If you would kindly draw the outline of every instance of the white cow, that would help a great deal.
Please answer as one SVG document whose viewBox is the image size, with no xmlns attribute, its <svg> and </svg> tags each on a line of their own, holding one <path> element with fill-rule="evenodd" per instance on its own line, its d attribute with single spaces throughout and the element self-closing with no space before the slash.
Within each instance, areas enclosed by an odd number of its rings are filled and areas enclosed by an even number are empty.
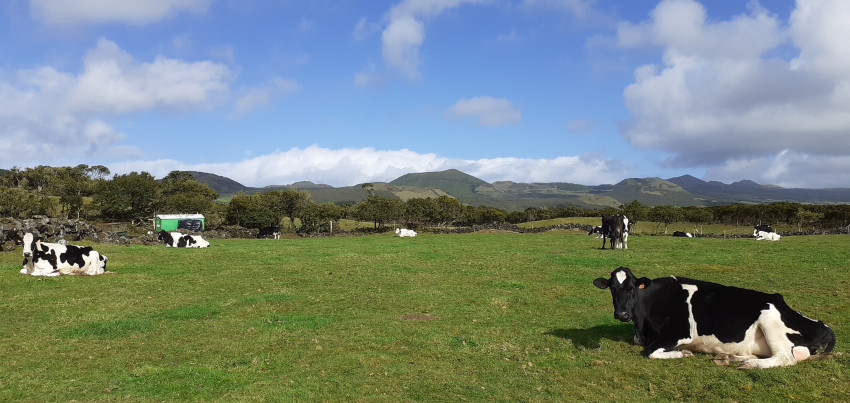
<svg viewBox="0 0 850 403">
<path fill-rule="evenodd" d="M 106 269 L 107 257 L 89 247 L 84 247 L 54 243 L 46 243 L 34 237 L 32 233 L 26 233 L 23 238 L 23 267 L 19 273 L 37 276 L 83 275 L 96 275 L 109 273 Z"/>
<path fill-rule="evenodd" d="M 417 236 L 417 232 L 413 230 L 408 229 L 404 229 L 396 228 L 395 233 L 400 237 L 415 237 Z"/>
<path fill-rule="evenodd" d="M 754 230 L 754 236 L 756 240 L 763 240 L 778 241 L 782 238 L 781 237 L 778 233 L 772 232 L 760 231 L 758 229 Z"/>
</svg>

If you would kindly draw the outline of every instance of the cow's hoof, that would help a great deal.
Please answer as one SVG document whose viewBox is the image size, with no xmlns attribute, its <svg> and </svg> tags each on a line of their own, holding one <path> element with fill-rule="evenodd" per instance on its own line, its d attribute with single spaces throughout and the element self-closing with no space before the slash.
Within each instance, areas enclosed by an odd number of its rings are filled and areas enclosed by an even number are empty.
<svg viewBox="0 0 850 403">
<path fill-rule="evenodd" d="M 754 364 L 748 361 L 745 361 L 745 362 L 738 366 L 737 369 L 742 370 L 748 370 L 758 368 Z"/>
<path fill-rule="evenodd" d="M 682 356 L 683 358 L 692 357 L 695 355 L 690 351 L 688 350 L 681 350 Z"/>
<path fill-rule="evenodd" d="M 729 355 L 725 354 L 719 354 L 714 357 L 713 361 L 716 365 L 721 366 L 727 366 L 730 364 L 731 360 Z"/>
</svg>

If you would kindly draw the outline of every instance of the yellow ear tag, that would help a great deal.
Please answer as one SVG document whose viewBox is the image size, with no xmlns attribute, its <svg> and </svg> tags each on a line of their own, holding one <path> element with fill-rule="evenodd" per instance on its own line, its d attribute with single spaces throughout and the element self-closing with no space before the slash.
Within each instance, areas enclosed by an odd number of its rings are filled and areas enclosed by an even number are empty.
<svg viewBox="0 0 850 403">
<path fill-rule="evenodd" d="M 645 285 L 646 284 L 642 283 L 639 285 L 639 289 L 644 289 L 645 287 Z"/>
</svg>

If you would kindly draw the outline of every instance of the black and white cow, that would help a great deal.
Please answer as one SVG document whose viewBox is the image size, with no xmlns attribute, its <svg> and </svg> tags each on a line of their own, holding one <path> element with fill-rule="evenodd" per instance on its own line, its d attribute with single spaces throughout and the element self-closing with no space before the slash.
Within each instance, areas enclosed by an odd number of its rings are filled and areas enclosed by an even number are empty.
<svg viewBox="0 0 850 403">
<path fill-rule="evenodd" d="M 778 241 L 782 238 L 778 233 L 774 232 L 770 226 L 763 225 L 759 225 L 754 227 L 754 231 L 753 235 L 756 240 L 763 240 Z"/>
<path fill-rule="evenodd" d="M 199 235 L 184 235 L 178 232 L 168 232 L 164 230 L 161 230 L 158 235 L 158 240 L 162 241 L 168 247 L 204 248 L 209 246 L 209 242 L 205 240 Z"/>
<path fill-rule="evenodd" d="M 24 261 L 20 273 L 36 276 L 83 275 L 96 275 L 109 273 L 106 269 L 107 257 L 89 247 L 83 247 L 72 245 L 65 245 L 57 243 L 47 243 L 36 237 L 31 233 L 26 233 L 22 239 Z"/>
<path fill-rule="evenodd" d="M 605 249 L 606 237 L 609 239 L 611 249 L 627 249 L 627 243 L 630 226 L 630 222 L 626 216 L 621 214 L 622 215 L 604 216 L 602 218 L 601 230 L 603 237 L 602 249 Z"/>
<path fill-rule="evenodd" d="M 609 279 L 597 278 L 592 282 L 600 289 L 610 288 L 613 299 L 614 317 L 622 322 L 632 321 L 635 329 L 635 342 L 644 346 L 643 354 L 649 358 L 664 359 L 688 357 L 695 351 L 719 355 L 718 360 L 743 361 L 739 368 L 746 369 L 793 365 L 818 353 L 828 354 L 834 348 L 835 338 L 833 331 L 822 322 L 810 319 L 791 309 L 780 294 L 771 294 L 680 277 L 667 277 L 654 279 L 638 278 L 625 266 L 612 271 Z"/>
<path fill-rule="evenodd" d="M 674 237 L 683 237 L 692 238 L 693 236 L 693 234 L 687 232 L 679 231 L 674 231 L 673 236 Z"/>
<path fill-rule="evenodd" d="M 588 235 L 590 235 L 597 234 L 596 238 L 604 238 L 605 236 L 603 233 L 603 227 L 601 226 L 595 226 L 589 231 Z"/>
<path fill-rule="evenodd" d="M 265 238 L 280 239 L 280 226 L 269 226 L 260 229 L 257 238 Z"/>
</svg>

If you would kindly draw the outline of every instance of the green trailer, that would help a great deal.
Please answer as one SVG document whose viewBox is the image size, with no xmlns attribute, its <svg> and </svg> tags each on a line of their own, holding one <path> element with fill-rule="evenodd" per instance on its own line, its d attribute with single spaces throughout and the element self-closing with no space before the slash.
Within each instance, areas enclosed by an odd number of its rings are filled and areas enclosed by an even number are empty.
<svg viewBox="0 0 850 403">
<path fill-rule="evenodd" d="M 157 214 L 154 220 L 155 232 L 159 232 L 160 230 L 171 231 L 179 229 L 186 229 L 192 231 L 205 231 L 205 217 L 201 214 Z"/>
</svg>

